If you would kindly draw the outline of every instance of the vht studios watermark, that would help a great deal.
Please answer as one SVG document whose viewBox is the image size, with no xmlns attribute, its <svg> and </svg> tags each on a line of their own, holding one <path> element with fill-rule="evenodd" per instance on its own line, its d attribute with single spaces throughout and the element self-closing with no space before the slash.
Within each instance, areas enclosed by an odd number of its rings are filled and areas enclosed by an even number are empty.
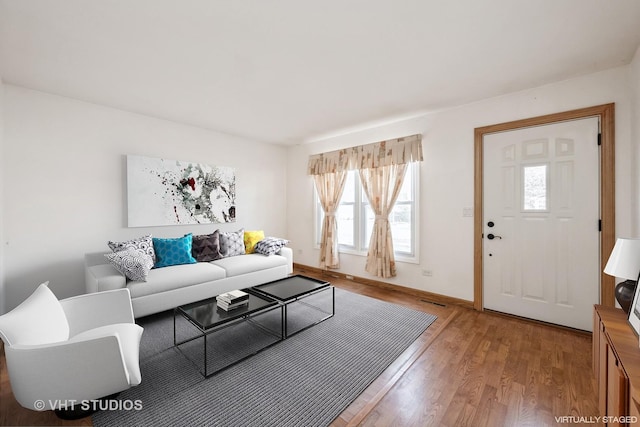
<svg viewBox="0 0 640 427">
<path fill-rule="evenodd" d="M 73 407 L 78 407 L 84 411 L 105 411 L 114 410 L 135 411 L 139 411 L 143 409 L 143 405 L 141 400 L 131 400 L 127 399 L 123 400 L 110 399 L 92 400 L 57 400 L 36 400 L 34 403 L 34 409 L 41 411 L 47 408 L 51 408 L 55 410 L 61 409 L 65 409 Z"/>
<path fill-rule="evenodd" d="M 597 424 L 604 423 L 605 425 L 611 423 L 619 423 L 623 425 L 628 424 L 636 423 L 638 421 L 638 417 L 634 416 L 555 416 L 555 420 L 557 423 L 572 424 Z"/>
</svg>

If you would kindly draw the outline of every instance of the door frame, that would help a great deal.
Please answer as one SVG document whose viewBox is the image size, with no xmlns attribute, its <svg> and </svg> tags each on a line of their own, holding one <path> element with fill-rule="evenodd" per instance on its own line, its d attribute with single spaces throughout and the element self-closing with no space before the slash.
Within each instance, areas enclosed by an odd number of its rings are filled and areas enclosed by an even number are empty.
<svg viewBox="0 0 640 427">
<path fill-rule="evenodd" d="M 615 103 L 595 106 L 481 127 L 474 129 L 474 167 L 475 171 L 474 194 L 474 309 L 484 311 L 483 284 L 483 229 L 484 225 L 483 214 L 483 161 L 484 135 L 492 133 L 501 132 L 591 117 L 600 117 L 600 206 L 601 224 L 600 247 L 600 304 L 613 307 L 615 303 L 614 294 L 615 278 L 603 273 L 604 268 L 615 243 Z"/>
</svg>

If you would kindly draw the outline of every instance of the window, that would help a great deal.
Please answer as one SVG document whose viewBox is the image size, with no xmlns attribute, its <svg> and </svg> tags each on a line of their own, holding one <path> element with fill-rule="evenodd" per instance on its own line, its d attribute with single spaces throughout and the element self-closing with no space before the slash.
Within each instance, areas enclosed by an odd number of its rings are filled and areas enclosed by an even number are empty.
<svg viewBox="0 0 640 427">
<path fill-rule="evenodd" d="M 545 211 L 547 208 L 548 192 L 548 180 L 547 167 L 546 163 L 541 165 L 525 166 L 523 168 L 523 211 Z"/>
<path fill-rule="evenodd" d="M 373 226 L 375 215 L 362 188 L 357 170 L 352 170 L 348 172 L 341 201 L 336 213 L 339 247 L 340 252 L 366 255 Z M 395 255 L 398 260 L 415 261 L 417 257 L 416 245 L 417 225 L 417 200 L 419 176 L 419 163 L 408 163 L 404 182 L 394 207 L 389 216 L 393 239 Z M 316 243 L 319 244 L 324 213 L 316 195 Z"/>
</svg>

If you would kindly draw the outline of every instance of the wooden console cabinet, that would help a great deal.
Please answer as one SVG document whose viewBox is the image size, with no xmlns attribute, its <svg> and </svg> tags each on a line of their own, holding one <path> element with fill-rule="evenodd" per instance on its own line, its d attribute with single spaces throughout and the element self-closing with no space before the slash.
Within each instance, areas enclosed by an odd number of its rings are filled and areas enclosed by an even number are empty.
<svg viewBox="0 0 640 427">
<path fill-rule="evenodd" d="M 597 384 L 599 414 L 608 426 L 640 426 L 640 349 L 638 337 L 628 322 L 626 313 L 622 310 L 617 308 L 595 305 L 594 310 L 593 349 L 593 368 Z"/>
</svg>

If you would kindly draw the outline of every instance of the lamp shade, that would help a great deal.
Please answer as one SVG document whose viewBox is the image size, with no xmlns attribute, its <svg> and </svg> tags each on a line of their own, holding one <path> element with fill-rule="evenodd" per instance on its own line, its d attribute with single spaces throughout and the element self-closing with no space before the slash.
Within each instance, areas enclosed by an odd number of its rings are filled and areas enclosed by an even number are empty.
<svg viewBox="0 0 640 427">
<path fill-rule="evenodd" d="M 618 238 L 612 252 L 604 269 L 605 273 L 612 276 L 626 279 L 637 280 L 640 273 L 640 239 L 634 238 Z"/>
</svg>

